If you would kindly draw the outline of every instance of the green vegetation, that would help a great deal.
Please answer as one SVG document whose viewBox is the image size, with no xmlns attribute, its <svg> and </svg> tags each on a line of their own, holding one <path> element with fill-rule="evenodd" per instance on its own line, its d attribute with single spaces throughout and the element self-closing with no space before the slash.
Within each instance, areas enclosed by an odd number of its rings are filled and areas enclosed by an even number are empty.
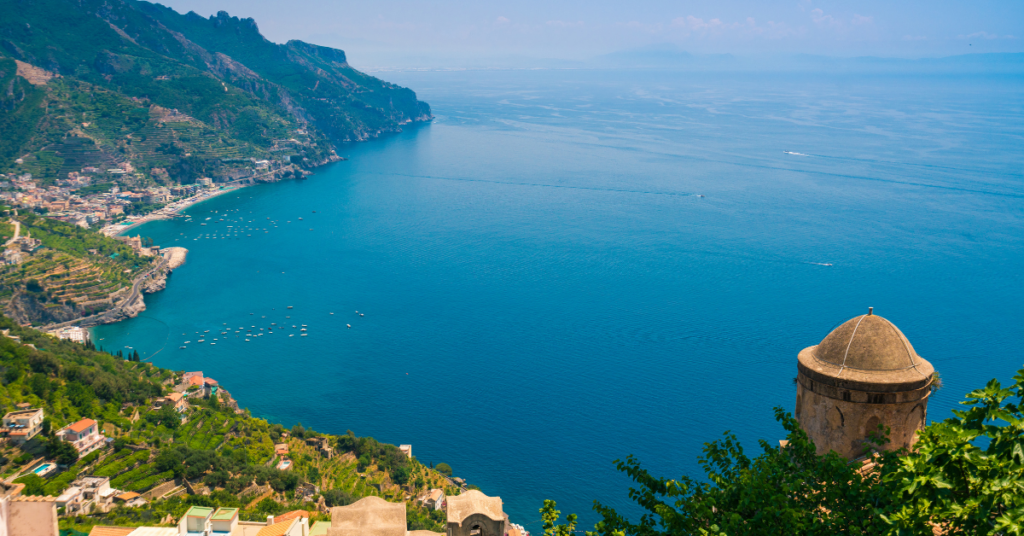
<svg viewBox="0 0 1024 536">
<path fill-rule="evenodd" d="M 628 494 L 646 514 L 635 522 L 597 501 L 594 507 L 603 519 L 587 534 L 604 536 L 702 534 L 852 534 L 932 534 L 935 529 L 947 534 L 1023 534 L 1024 526 L 1024 368 L 1016 374 L 1013 385 L 1004 389 L 996 379 L 968 394 L 952 418 L 929 424 L 920 434 L 913 451 L 885 451 L 870 461 L 873 465 L 850 464 L 833 452 L 821 457 L 795 419 L 781 408 L 776 408 L 776 418 L 788 432 L 786 447 L 775 447 L 761 440 L 759 456 L 749 458 L 733 434 L 727 432 L 723 439 L 706 444 L 700 462 L 706 474 L 699 480 L 685 475 L 675 480 L 651 475 L 633 455 L 615 463 L 635 484 Z M 559 514 L 553 501 L 546 501 L 542 511 L 546 535 L 567 536 L 575 531 L 576 516 L 569 515 L 565 524 L 557 524 Z M 888 431 L 879 429 L 877 444 L 886 444 Z"/>
<path fill-rule="evenodd" d="M 289 154 L 310 165 L 328 158 L 331 140 L 360 140 L 399 130 L 404 123 L 429 117 L 429 107 L 416 99 L 415 93 L 351 69 L 342 51 L 293 41 L 281 46 L 262 38 L 253 19 L 240 19 L 223 12 L 208 19 L 191 14 L 183 15 L 163 6 L 133 0 L 111 3 L 100 0 L 37 0 L 29 3 L 0 0 L 0 33 L 5 37 L 0 59 L 0 83 L 7 93 L 0 95 L 0 131 L 11 134 L 0 140 L 0 172 L 30 173 L 47 183 L 90 164 L 105 169 L 127 161 L 140 171 L 142 181 L 172 179 L 186 184 L 203 175 L 215 176 L 225 170 L 224 161 Z M 62 75 L 37 86 L 16 75 L 15 60 Z M 154 167 L 167 171 L 165 175 L 148 175 Z"/>
<path fill-rule="evenodd" d="M 44 109 L 40 106 L 44 98 L 45 92 L 36 88 L 21 77 L 16 76 L 17 67 L 13 59 L 0 57 L 0 86 L 6 89 L 0 94 L 0 131 L 4 133 L 0 138 L 0 162 L 5 164 L 21 156 L 21 149 L 31 137 L 44 113 Z"/>
<path fill-rule="evenodd" d="M 227 506 L 242 508 L 241 519 L 258 520 L 298 508 L 315 512 L 319 496 L 303 492 L 309 482 L 319 486 L 326 505 L 345 505 L 372 494 L 397 503 L 432 487 L 443 487 L 448 494 L 458 494 L 438 473 L 405 456 L 398 448 L 367 437 L 325 435 L 301 425 L 293 426 L 285 439 L 285 427 L 233 411 L 217 398 L 203 399 L 196 391 L 182 415 L 169 405 L 153 408 L 155 399 L 168 393 L 164 381 L 176 377 L 173 372 L 98 351 L 93 347 L 60 340 L 20 326 L 2 316 L 0 326 L 22 341 L 0 336 L 0 403 L 6 411 L 23 402 L 45 408 L 49 430 L 28 443 L 24 452 L 13 446 L 0 447 L 0 472 L 11 478 L 28 462 L 44 455 L 68 463 L 44 478 L 31 473 L 18 476 L 15 481 L 26 484 L 26 494 L 58 495 L 82 475 L 109 477 L 114 488 L 143 493 L 171 480 L 168 497 L 156 497 L 143 508 L 116 507 L 110 512 L 61 519 L 61 528 L 87 532 L 93 525 L 156 525 L 168 515 L 179 518 L 190 505 Z M 70 445 L 51 436 L 54 431 L 85 416 L 97 420 L 114 440 L 112 449 L 101 449 L 78 461 L 66 451 Z M 413 529 L 443 531 L 443 518 L 409 502 L 408 525 Z M 288 443 L 291 470 L 276 469 L 275 441 Z M 327 458 L 312 444 L 323 438 L 339 455 Z M 192 495 L 175 485 L 184 481 L 205 494 Z M 357 456 L 369 460 L 367 466 L 357 471 Z"/>
<path fill-rule="evenodd" d="M 20 322 L 43 323 L 69 319 L 80 315 L 101 311 L 113 306 L 117 296 L 131 288 L 133 279 L 156 265 L 154 258 L 137 255 L 127 244 L 82 227 L 28 213 L 16 217 L 21 223 L 22 234 L 41 241 L 41 247 L 30 253 L 26 253 L 23 263 L 0 267 L 0 297 L 16 296 L 37 306 L 19 308 L 16 316 Z M 44 313 L 55 308 L 65 308 L 65 318 Z"/>
</svg>

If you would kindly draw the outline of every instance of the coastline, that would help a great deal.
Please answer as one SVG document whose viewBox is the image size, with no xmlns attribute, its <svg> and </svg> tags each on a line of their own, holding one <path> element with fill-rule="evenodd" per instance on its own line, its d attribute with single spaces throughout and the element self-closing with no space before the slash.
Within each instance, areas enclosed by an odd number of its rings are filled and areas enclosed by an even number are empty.
<svg viewBox="0 0 1024 536">
<path fill-rule="evenodd" d="M 232 186 L 225 186 L 215 190 L 206 191 L 191 197 L 171 203 L 162 208 L 135 219 L 130 218 L 116 224 L 111 224 L 101 228 L 99 232 L 109 237 L 119 236 L 131 230 L 148 222 L 165 219 L 178 215 L 184 210 L 202 202 L 209 200 L 221 195 L 249 186 L 240 184 Z"/>
</svg>

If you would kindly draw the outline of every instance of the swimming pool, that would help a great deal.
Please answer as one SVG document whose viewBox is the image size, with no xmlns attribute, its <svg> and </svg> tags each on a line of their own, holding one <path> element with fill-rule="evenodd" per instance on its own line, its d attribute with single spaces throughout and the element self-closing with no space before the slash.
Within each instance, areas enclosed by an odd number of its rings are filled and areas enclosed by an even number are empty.
<svg viewBox="0 0 1024 536">
<path fill-rule="evenodd" d="M 53 465 L 49 463 L 47 463 L 40 466 L 33 470 L 33 473 L 40 476 L 48 472 L 52 469 Z"/>
</svg>

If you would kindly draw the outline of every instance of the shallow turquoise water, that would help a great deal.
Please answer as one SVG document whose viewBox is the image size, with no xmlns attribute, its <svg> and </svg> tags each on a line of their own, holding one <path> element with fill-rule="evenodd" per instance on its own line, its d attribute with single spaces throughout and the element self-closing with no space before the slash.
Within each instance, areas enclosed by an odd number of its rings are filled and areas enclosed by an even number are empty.
<svg viewBox="0 0 1024 536">
<path fill-rule="evenodd" d="M 781 439 L 772 406 L 793 407 L 797 352 L 869 306 L 896 323 L 943 375 L 946 387 L 931 400 L 930 418 L 943 418 L 964 393 L 995 377 L 1008 380 L 1021 365 L 1024 163 L 1021 77 L 888 77 L 511 71 L 448 73 L 387 73 L 384 78 L 414 88 L 435 110 L 437 121 L 378 141 L 338 148 L 352 160 L 322 168 L 308 180 L 248 188 L 193 207 L 194 222 L 155 222 L 140 229 L 160 245 L 189 247 L 188 263 L 173 274 L 166 291 L 146 297 L 148 308 L 138 319 L 96 329 L 96 342 L 110 349 L 130 345 L 162 367 L 205 371 L 260 417 L 339 434 L 347 429 L 393 443 L 410 443 L 421 462 L 449 462 L 457 473 L 502 499 L 513 520 L 537 531 L 541 500 L 551 498 L 590 525 L 592 500 L 625 506 L 628 483 L 609 462 L 634 453 L 660 475 L 696 474 L 700 447 L 730 428 L 753 450 L 757 438 Z M 215 335 L 222 326 L 268 329 L 272 324 L 306 326 L 251 338 Z"/>
</svg>

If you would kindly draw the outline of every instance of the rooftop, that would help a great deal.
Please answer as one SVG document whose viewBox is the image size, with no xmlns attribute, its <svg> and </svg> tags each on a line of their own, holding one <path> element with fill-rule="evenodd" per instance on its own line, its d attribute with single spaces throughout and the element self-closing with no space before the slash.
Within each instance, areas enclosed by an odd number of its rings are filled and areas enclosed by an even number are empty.
<svg viewBox="0 0 1024 536">
<path fill-rule="evenodd" d="M 501 497 L 489 497 L 477 490 L 470 490 L 459 495 L 447 497 L 447 515 L 448 523 L 456 523 L 460 525 L 468 517 L 475 514 L 481 514 L 495 521 L 500 521 L 504 519 Z"/>
<path fill-rule="evenodd" d="M 217 509 L 213 515 L 211 519 L 220 521 L 223 520 L 230 520 L 238 516 L 239 508 L 222 508 Z"/>
<path fill-rule="evenodd" d="M 281 522 L 276 522 L 261 529 L 257 534 L 257 536 L 281 536 L 287 533 L 294 524 L 300 521 L 297 519 L 292 519 Z"/>
<path fill-rule="evenodd" d="M 930 363 L 919 356 L 903 333 L 888 319 L 870 313 L 852 318 L 835 329 L 818 344 L 801 351 L 798 358 L 801 372 L 822 383 L 837 385 L 841 382 L 846 387 L 887 392 L 915 390 L 929 385 L 934 369 Z"/>
<path fill-rule="evenodd" d="M 190 517 L 197 517 L 205 519 L 209 517 L 214 511 L 214 509 L 209 507 L 193 506 L 185 513 L 185 516 Z"/>
<path fill-rule="evenodd" d="M 320 521 L 316 521 L 311 527 L 308 536 L 326 536 L 327 532 L 330 527 L 330 522 Z"/>
<path fill-rule="evenodd" d="M 310 513 L 305 510 L 294 510 L 289 512 L 284 513 L 279 516 L 275 516 L 275 522 L 281 522 L 292 519 L 303 518 L 310 518 Z"/>
<path fill-rule="evenodd" d="M 79 433 L 83 432 L 91 426 L 96 425 L 96 421 L 88 418 L 85 418 L 69 426 L 69 429 L 74 432 Z"/>
<path fill-rule="evenodd" d="M 89 533 L 89 536 L 127 536 L 137 529 L 134 527 L 123 527 L 101 526 L 94 526 Z"/>
<path fill-rule="evenodd" d="M 43 408 L 36 408 L 32 409 L 23 409 L 7 413 L 4 416 L 5 419 L 12 418 L 25 417 L 30 416 L 43 411 Z"/>
<path fill-rule="evenodd" d="M 404 503 L 391 503 L 379 497 L 372 496 L 361 499 L 350 505 L 331 508 L 331 536 L 406 536 L 406 507 Z"/>
</svg>

